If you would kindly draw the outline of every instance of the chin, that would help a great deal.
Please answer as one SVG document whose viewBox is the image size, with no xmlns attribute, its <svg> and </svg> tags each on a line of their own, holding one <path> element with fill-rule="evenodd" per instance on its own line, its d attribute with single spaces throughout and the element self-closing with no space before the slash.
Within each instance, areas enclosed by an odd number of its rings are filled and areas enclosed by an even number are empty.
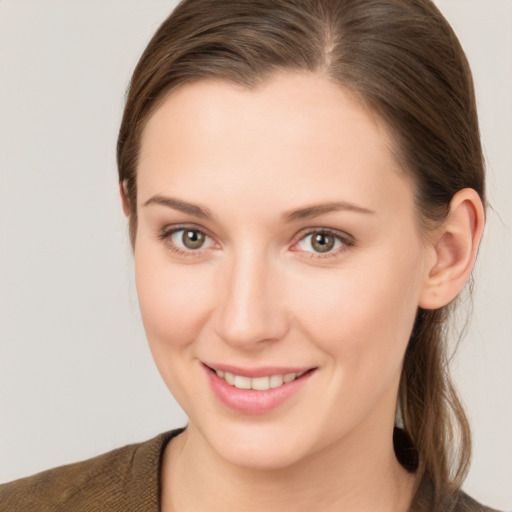
<svg viewBox="0 0 512 512">
<path fill-rule="evenodd" d="M 218 454 L 228 463 L 241 467 L 249 469 L 267 471 L 284 469 L 292 466 L 301 460 L 303 455 L 296 448 L 280 446 L 273 442 L 270 442 L 264 445 L 254 443 L 242 445 L 230 443 L 230 446 L 218 446 Z"/>
<path fill-rule="evenodd" d="M 217 429 L 206 434 L 206 440 L 217 454 L 228 463 L 241 467 L 257 470 L 277 470 L 287 468 L 299 462 L 310 452 L 315 451 L 310 439 L 305 438 L 305 430 L 296 429 L 291 436 L 289 429 L 273 423 L 269 425 L 260 425 L 250 424 L 228 427 L 221 430 Z"/>
</svg>

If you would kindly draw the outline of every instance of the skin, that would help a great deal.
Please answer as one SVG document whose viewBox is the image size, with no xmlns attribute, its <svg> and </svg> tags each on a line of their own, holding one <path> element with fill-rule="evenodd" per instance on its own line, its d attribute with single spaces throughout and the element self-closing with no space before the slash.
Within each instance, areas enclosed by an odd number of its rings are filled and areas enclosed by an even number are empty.
<svg viewBox="0 0 512 512">
<path fill-rule="evenodd" d="M 412 183 L 393 157 L 391 137 L 383 124 L 348 93 L 322 76 L 284 72 L 253 91 L 221 81 L 203 81 L 183 87 L 169 95 L 150 118 L 143 133 L 138 172 L 138 223 L 134 250 L 137 288 L 144 325 L 155 362 L 167 386 L 189 416 L 189 429 L 166 447 L 162 476 L 162 511 L 175 510 L 289 510 L 396 511 L 409 509 L 415 480 L 397 462 L 391 444 L 402 361 L 418 307 L 439 307 L 455 296 L 472 268 L 484 216 L 472 191 L 461 193 L 452 204 L 451 223 L 427 237 L 419 228 L 415 214 Z M 297 366 L 317 369 L 305 385 L 282 405 L 265 414 L 249 415 L 229 409 L 214 396 L 203 366 L 204 361 L 252 369 L 264 366 Z M 170 234 L 184 225 L 206 233 L 204 246 L 192 250 L 183 246 L 181 232 Z M 308 234 L 328 229 L 337 239 L 334 249 L 318 254 Z M 344 207 L 307 217 L 285 218 L 290 211 L 342 201 Z M 209 217 L 182 211 L 161 198 L 171 198 L 200 207 Z M 125 199 L 125 213 L 131 214 Z"/>
</svg>

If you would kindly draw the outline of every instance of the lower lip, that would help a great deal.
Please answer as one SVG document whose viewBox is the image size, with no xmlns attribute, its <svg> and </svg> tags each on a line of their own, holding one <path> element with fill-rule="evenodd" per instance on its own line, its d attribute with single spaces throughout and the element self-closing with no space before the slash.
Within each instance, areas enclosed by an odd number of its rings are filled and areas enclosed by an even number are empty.
<svg viewBox="0 0 512 512">
<path fill-rule="evenodd" d="M 286 383 L 281 386 L 263 391 L 240 389 L 230 385 L 222 378 L 218 377 L 215 372 L 205 366 L 204 368 L 206 372 L 213 390 L 219 400 L 229 408 L 240 413 L 256 415 L 270 412 L 283 404 L 303 388 L 313 374 L 316 373 L 315 370 L 309 372 L 291 382 Z"/>
</svg>

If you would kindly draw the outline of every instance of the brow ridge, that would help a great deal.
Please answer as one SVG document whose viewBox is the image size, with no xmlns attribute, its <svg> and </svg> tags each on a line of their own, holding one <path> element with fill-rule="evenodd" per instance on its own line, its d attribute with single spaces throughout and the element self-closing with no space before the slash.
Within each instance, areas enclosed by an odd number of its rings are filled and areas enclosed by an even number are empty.
<svg viewBox="0 0 512 512">
<path fill-rule="evenodd" d="M 338 211 L 349 211 L 366 214 L 374 214 L 375 212 L 371 210 L 349 202 L 341 201 L 333 201 L 300 208 L 289 211 L 282 214 L 282 220 L 286 222 L 293 222 L 299 220 L 310 219 L 321 215 Z M 157 194 L 148 199 L 143 205 L 145 207 L 152 204 L 156 204 L 164 206 L 204 219 L 210 219 L 213 217 L 211 213 L 208 209 L 192 203 L 178 199 Z"/>
<path fill-rule="evenodd" d="M 287 222 L 291 222 L 299 220 L 310 219 L 321 215 L 338 211 L 350 211 L 365 214 L 374 214 L 374 211 L 349 202 L 341 201 L 334 201 L 332 202 L 324 203 L 296 209 L 286 212 L 282 216 L 283 220 Z"/>
<path fill-rule="evenodd" d="M 211 212 L 206 208 L 178 199 L 157 194 L 148 199 L 143 205 L 145 207 L 149 205 L 156 204 L 164 206 L 204 219 L 208 219 L 212 218 Z"/>
</svg>

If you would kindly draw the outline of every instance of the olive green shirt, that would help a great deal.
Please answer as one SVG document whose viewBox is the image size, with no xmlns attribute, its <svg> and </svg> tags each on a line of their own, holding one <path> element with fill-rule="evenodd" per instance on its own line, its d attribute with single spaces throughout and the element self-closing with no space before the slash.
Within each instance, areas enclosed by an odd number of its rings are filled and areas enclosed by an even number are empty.
<svg viewBox="0 0 512 512">
<path fill-rule="evenodd" d="M 99 511 L 118 512 L 159 512 L 160 488 L 159 478 L 163 453 L 166 445 L 174 437 L 184 430 L 178 429 L 158 436 L 144 443 L 129 445 L 91 459 L 53 469 L 0 486 L 0 512 L 95 512 Z M 479 504 L 465 494 L 461 492 L 442 509 L 435 512 L 492 512 L 492 510 Z M 410 508 L 410 512 L 434 512 L 432 506 L 428 485 L 421 485 Z"/>
</svg>

